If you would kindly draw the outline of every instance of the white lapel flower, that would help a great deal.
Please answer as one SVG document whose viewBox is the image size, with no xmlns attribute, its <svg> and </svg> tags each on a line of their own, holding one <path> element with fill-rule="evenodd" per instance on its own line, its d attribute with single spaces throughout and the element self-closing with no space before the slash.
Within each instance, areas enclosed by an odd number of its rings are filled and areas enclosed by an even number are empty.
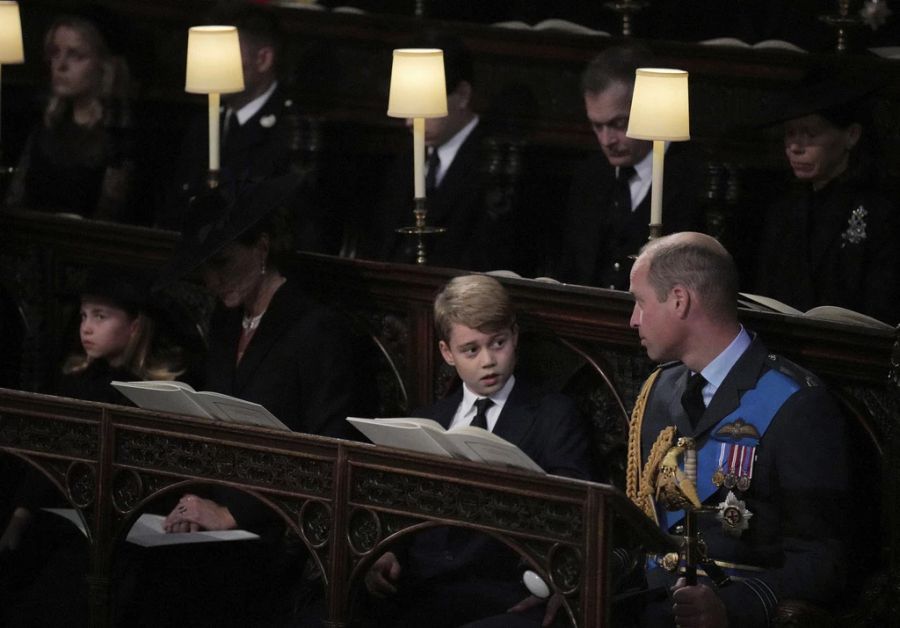
<svg viewBox="0 0 900 628">
<path fill-rule="evenodd" d="M 261 117 L 259 123 L 264 128 L 271 128 L 275 125 L 277 120 L 275 114 L 271 114 L 266 116 Z"/>
</svg>

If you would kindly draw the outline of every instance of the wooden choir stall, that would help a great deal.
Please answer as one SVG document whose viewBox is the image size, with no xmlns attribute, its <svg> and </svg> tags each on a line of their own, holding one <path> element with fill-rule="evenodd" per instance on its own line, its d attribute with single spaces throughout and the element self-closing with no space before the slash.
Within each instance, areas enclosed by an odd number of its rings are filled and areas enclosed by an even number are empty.
<svg viewBox="0 0 900 628">
<path fill-rule="evenodd" d="M 110 571 L 129 527 L 151 501 L 194 484 L 219 484 L 247 491 L 275 511 L 307 548 L 324 577 L 331 626 L 352 626 L 353 599 L 366 569 L 385 547 L 405 534 L 436 524 L 463 525 L 498 537 L 566 598 L 565 612 L 573 626 L 609 626 L 607 567 L 616 528 L 649 550 L 662 549 L 669 542 L 612 486 L 486 467 L 351 442 L 156 413 L 3 389 L 0 393 L 0 450 L 40 469 L 85 519 L 90 550 L 92 624 L 103 627 L 111 620 Z M 825 378 L 851 418 L 854 454 L 861 467 L 854 483 L 858 543 L 854 557 L 867 566 L 851 585 L 854 603 L 840 625 L 864 625 L 868 616 L 898 626 L 895 592 L 900 561 L 898 554 L 898 389 L 900 356 L 894 331 L 745 310 L 741 319 L 773 348 Z M 519 367 L 576 398 L 581 411 L 593 420 L 594 448 L 615 486 L 622 474 L 628 415 L 642 381 L 652 368 L 627 322 L 634 302 L 627 293 L 504 277 L 520 313 L 523 341 Z M 293 276 L 311 293 L 343 310 L 371 340 L 379 356 L 377 370 L 382 416 L 399 416 L 443 393 L 453 379 L 437 355 L 430 304 L 438 288 L 459 271 L 361 261 L 298 253 L 292 261 Z M 23 359 L 23 389 L 37 390 L 49 371 L 48 348 L 60 342 L 68 321 L 57 296 L 91 264 L 115 256 L 126 266 L 157 269 L 177 238 L 174 233 L 25 212 L 6 212 L 0 220 L 8 245 L 1 250 L 4 286 L 14 295 L 27 323 Z M 196 286 L 184 282 L 181 296 L 201 313 L 208 304 Z M 788 605 L 780 609 L 786 622 L 801 617 Z"/>
</svg>

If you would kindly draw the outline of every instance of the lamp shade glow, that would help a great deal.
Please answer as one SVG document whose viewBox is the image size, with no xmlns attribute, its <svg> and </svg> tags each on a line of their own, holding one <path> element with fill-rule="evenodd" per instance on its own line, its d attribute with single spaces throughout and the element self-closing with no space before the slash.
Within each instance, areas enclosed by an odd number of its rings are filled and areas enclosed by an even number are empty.
<svg viewBox="0 0 900 628">
<path fill-rule="evenodd" d="M 628 127 L 626 133 L 628 137 L 645 140 L 685 141 L 690 139 L 689 116 L 688 72 L 682 70 L 655 68 L 638 68 L 636 74 Z"/>
<path fill-rule="evenodd" d="M 0 64 L 19 64 L 24 62 L 24 56 L 20 15 L 18 2 L 13 1 L 2 1 L 0 5 Z"/>
<path fill-rule="evenodd" d="M 240 92 L 244 90 L 244 84 L 238 30 L 232 26 L 200 26 L 189 28 L 185 88 L 185 92 L 203 94 Z"/>
<path fill-rule="evenodd" d="M 402 118 L 429 118 L 446 116 L 448 112 L 443 57 L 443 51 L 438 49 L 395 49 L 393 53 L 393 59 L 387 116 Z"/>
</svg>

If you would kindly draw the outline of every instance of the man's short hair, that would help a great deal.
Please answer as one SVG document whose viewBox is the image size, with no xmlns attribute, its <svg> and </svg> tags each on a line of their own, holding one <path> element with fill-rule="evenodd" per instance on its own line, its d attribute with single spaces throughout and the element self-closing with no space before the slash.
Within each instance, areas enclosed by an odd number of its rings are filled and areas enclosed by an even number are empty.
<svg viewBox="0 0 900 628">
<path fill-rule="evenodd" d="M 471 54 L 458 36 L 430 31 L 420 36 L 415 43 L 416 47 L 431 48 L 437 48 L 443 50 L 446 90 L 448 95 L 455 91 L 459 84 L 464 81 L 474 86 L 474 68 Z"/>
<path fill-rule="evenodd" d="M 240 37 L 255 47 L 267 46 L 273 48 L 276 55 L 276 59 L 280 58 L 284 41 L 284 37 L 277 18 L 273 11 L 261 6 L 241 3 L 237 5 L 226 4 L 214 11 L 212 19 L 218 23 L 232 25 L 238 28 Z"/>
<path fill-rule="evenodd" d="M 643 247 L 642 254 L 648 254 L 648 281 L 653 288 L 660 302 L 665 301 L 674 285 L 682 285 L 696 293 L 710 315 L 720 320 L 732 320 L 737 314 L 738 276 L 734 261 L 730 253 L 712 237 L 699 235 L 695 238 L 677 238 L 667 237 L 652 241 Z"/>
<path fill-rule="evenodd" d="M 516 316 L 510 297 L 501 283 L 494 278 L 486 275 L 467 275 L 454 278 L 441 290 L 434 301 L 434 320 L 439 339 L 448 343 L 453 324 L 459 324 L 486 333 L 490 333 L 514 327 L 516 323 Z"/>
<path fill-rule="evenodd" d="M 620 82 L 633 86 L 635 79 L 635 70 L 641 67 L 649 67 L 654 65 L 654 56 L 651 50 L 645 46 L 637 44 L 610 47 L 599 54 L 591 61 L 583 72 L 581 81 L 582 93 L 599 93 L 605 91 L 613 83 Z"/>
</svg>

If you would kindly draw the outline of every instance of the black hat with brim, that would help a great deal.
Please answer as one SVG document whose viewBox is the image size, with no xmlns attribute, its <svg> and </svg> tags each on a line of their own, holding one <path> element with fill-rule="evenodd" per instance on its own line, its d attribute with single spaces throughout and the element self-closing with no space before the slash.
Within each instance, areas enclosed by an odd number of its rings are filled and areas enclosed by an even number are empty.
<svg viewBox="0 0 900 628">
<path fill-rule="evenodd" d="M 204 343 L 203 337 L 191 308 L 174 294 L 165 289 L 155 290 L 151 274 L 147 271 L 111 265 L 100 265 L 87 268 L 58 293 L 67 301 L 83 302 L 87 300 L 101 301 L 122 309 L 134 316 L 142 313 L 150 317 L 180 346 L 191 351 L 198 350 Z"/>
<path fill-rule="evenodd" d="M 237 189 L 232 186 L 221 186 L 197 196 L 192 200 L 181 238 L 176 246 L 171 259 L 161 273 L 162 279 L 159 286 L 186 276 L 275 211 L 286 207 L 295 196 L 303 177 L 297 174 L 289 174 L 263 181 L 244 185 Z"/>
<path fill-rule="evenodd" d="M 871 78 L 861 77 L 852 77 L 839 73 L 824 75 L 820 72 L 815 72 L 802 82 L 773 98 L 763 107 L 759 117 L 754 126 L 770 126 L 812 114 L 818 114 L 832 121 L 838 121 L 842 124 L 849 124 L 862 110 L 862 106 L 868 98 L 874 95 L 882 85 Z"/>
<path fill-rule="evenodd" d="M 138 270 L 109 266 L 96 266 L 89 269 L 80 279 L 76 279 L 70 287 L 63 290 L 62 296 L 83 299 L 90 298 L 106 301 L 133 314 L 148 311 L 152 303 L 150 297 L 151 280 L 147 274 Z"/>
</svg>

